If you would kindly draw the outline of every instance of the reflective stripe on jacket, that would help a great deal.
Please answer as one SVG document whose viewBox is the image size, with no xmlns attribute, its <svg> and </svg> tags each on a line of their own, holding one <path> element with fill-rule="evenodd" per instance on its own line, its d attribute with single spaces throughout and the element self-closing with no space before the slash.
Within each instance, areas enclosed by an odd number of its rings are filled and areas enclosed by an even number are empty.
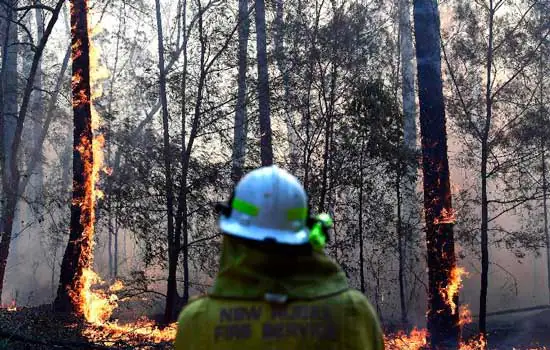
<svg viewBox="0 0 550 350">
<path fill-rule="evenodd" d="M 324 254 L 316 252 L 298 255 L 278 255 L 265 250 L 252 249 L 243 241 L 229 237 L 224 237 L 220 270 L 214 286 L 208 295 L 189 303 L 180 314 L 175 346 L 177 350 L 267 349 L 274 350 L 384 350 L 383 336 L 375 313 L 365 297 L 359 292 L 348 288 L 345 275 L 338 265 Z"/>
</svg>

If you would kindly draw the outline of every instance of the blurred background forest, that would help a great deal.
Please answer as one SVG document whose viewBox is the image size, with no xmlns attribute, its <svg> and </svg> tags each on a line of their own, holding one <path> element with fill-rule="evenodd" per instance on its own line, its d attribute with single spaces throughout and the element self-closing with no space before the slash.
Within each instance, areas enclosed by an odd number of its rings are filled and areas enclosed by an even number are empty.
<svg viewBox="0 0 550 350">
<path fill-rule="evenodd" d="M 228 199 L 235 182 L 248 171 L 271 161 L 295 174 L 304 183 L 314 212 L 329 212 L 335 219 L 335 227 L 326 251 L 344 267 L 352 286 L 367 294 L 386 327 L 425 324 L 427 278 L 422 206 L 413 4 L 408 0 L 274 0 L 264 1 L 241 0 L 98 0 L 90 2 L 92 41 L 97 53 L 94 71 L 95 107 L 101 119 L 99 130 L 104 136 L 104 166 L 99 185 L 104 194 L 97 207 L 95 269 L 106 281 L 122 280 L 126 286 L 121 295 L 138 299 L 141 306 L 122 311 L 136 316 L 162 314 L 168 301 L 176 314 L 191 296 L 206 292 L 216 274 L 220 241 L 213 204 Z M 488 274 L 487 312 L 550 304 L 548 210 L 550 119 L 550 2 L 546 0 L 441 0 L 440 4 L 442 67 L 458 259 L 469 273 L 460 298 L 478 315 L 482 274 Z M 53 302 L 58 286 L 61 261 L 68 240 L 72 173 L 72 123 L 69 13 L 62 0 L 0 0 L 0 153 L 1 157 L 0 288 L 2 305 L 32 306 Z"/>
</svg>

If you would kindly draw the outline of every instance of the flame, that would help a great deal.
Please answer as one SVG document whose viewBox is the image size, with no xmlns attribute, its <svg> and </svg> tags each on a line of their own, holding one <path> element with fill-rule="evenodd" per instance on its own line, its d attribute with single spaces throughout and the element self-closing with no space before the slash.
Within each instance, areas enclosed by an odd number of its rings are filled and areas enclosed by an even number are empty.
<svg viewBox="0 0 550 350">
<path fill-rule="evenodd" d="M 485 337 L 484 334 L 481 334 L 469 340 L 465 343 L 461 342 L 459 348 L 461 350 L 482 350 L 487 349 L 487 342 Z"/>
<path fill-rule="evenodd" d="M 104 136 L 97 131 L 102 125 L 100 116 L 94 106 L 94 101 L 102 95 L 101 81 L 109 77 L 109 71 L 103 66 L 99 64 L 101 55 L 99 47 L 92 44 L 92 37 L 101 31 L 101 27 L 97 25 L 88 28 L 89 44 L 89 61 L 90 91 L 88 100 L 86 89 L 77 92 L 72 104 L 77 107 L 83 104 L 89 104 L 91 111 L 91 127 L 93 136 L 91 144 L 87 138 L 83 137 L 77 149 L 84 163 L 85 172 L 89 180 L 85 185 L 85 196 L 75 204 L 81 206 L 83 214 L 81 218 L 81 223 L 84 229 L 83 237 L 84 247 L 79 263 L 83 270 L 76 289 L 70 293 L 71 297 L 79 312 L 91 325 L 84 330 L 84 335 L 94 342 L 106 338 L 105 344 L 122 340 L 129 341 L 138 337 L 141 341 L 145 338 L 153 342 L 174 341 L 176 333 L 176 325 L 173 324 L 161 330 L 153 321 L 143 318 L 134 323 L 126 325 L 121 325 L 116 322 L 109 322 L 113 312 L 118 306 L 118 297 L 115 293 L 123 289 L 124 285 L 121 281 L 117 281 L 107 288 L 91 288 L 98 285 L 104 285 L 103 281 L 98 274 L 93 271 L 95 207 L 97 199 L 103 198 L 103 192 L 99 189 L 98 184 L 101 171 L 110 174 L 111 170 L 104 166 L 104 159 L 103 150 L 105 142 Z M 72 47 L 73 60 L 83 55 L 82 41 L 78 39 Z M 83 78 L 82 72 L 75 72 L 72 78 L 73 87 L 77 87 Z M 88 23 L 90 23 L 90 17 L 88 12 Z"/>
<path fill-rule="evenodd" d="M 462 275 L 466 276 L 468 275 L 465 269 L 461 267 L 455 266 L 450 273 L 450 278 L 449 282 L 445 288 L 441 288 L 439 292 L 442 297 L 445 301 L 446 304 L 450 306 L 452 314 L 456 313 L 457 306 L 454 300 L 455 297 L 462 286 Z"/>
<path fill-rule="evenodd" d="M 17 306 L 16 301 L 14 298 L 11 303 L 7 307 L 7 311 L 12 312 L 17 311 Z"/>
<path fill-rule="evenodd" d="M 384 337 L 385 347 L 389 350 L 419 350 L 428 348 L 428 331 L 425 329 L 415 329 L 408 335 L 402 331 Z M 440 292 L 445 301 L 451 308 L 453 315 L 456 311 L 457 307 L 454 298 L 462 286 L 462 276 L 468 276 L 467 271 L 461 267 L 454 267 L 450 273 L 450 282 L 446 287 L 441 289 Z M 483 350 L 487 349 L 487 343 L 485 335 L 481 334 L 467 341 L 461 340 L 459 344 L 459 350 Z M 458 325 L 462 328 L 463 326 L 472 322 L 471 312 L 466 304 L 459 307 L 459 318 Z"/>
<path fill-rule="evenodd" d="M 385 349 L 390 350 L 420 350 L 428 348 L 428 331 L 425 329 L 418 329 L 414 328 L 408 336 L 403 330 L 395 334 L 384 336 Z M 459 345 L 459 350 L 485 350 L 487 347 L 487 342 L 485 336 L 482 334 L 465 342 L 461 341 Z"/>
<path fill-rule="evenodd" d="M 472 319 L 471 312 L 469 309 L 468 305 L 460 305 L 459 310 L 459 326 L 462 327 L 465 325 L 472 323 Z"/>
<path fill-rule="evenodd" d="M 102 95 L 100 82 L 109 76 L 107 70 L 101 67 L 99 63 L 100 52 L 98 47 L 94 46 L 91 39 L 93 32 L 88 29 L 90 62 L 89 70 L 90 84 L 90 92 L 83 88 L 74 94 L 73 107 L 89 104 L 91 111 L 91 129 L 93 137 L 91 141 L 84 135 L 75 149 L 80 153 L 84 166 L 87 181 L 84 185 L 84 197 L 72 204 L 81 206 L 82 212 L 80 221 L 83 227 L 83 248 L 78 265 L 83 268 L 79 281 L 77 281 L 75 290 L 69 292 L 79 314 L 83 315 L 88 322 L 95 324 L 101 324 L 110 318 L 113 311 L 117 306 L 117 296 L 100 290 L 92 290 L 92 285 L 104 283 L 99 276 L 92 270 L 94 253 L 94 240 L 95 206 L 97 199 L 102 198 L 104 193 L 98 188 L 100 173 L 104 166 L 103 148 L 105 141 L 104 136 L 98 133 L 101 123 L 100 117 L 93 105 L 93 101 Z M 72 57 L 73 61 L 79 58 L 84 53 L 82 40 L 78 38 L 72 46 Z M 73 92 L 81 84 L 83 77 L 82 71 L 73 72 L 72 82 Z"/>
<path fill-rule="evenodd" d="M 434 225 L 443 224 L 455 224 L 456 222 L 456 212 L 454 208 L 446 209 L 448 208 L 443 208 L 439 217 L 434 218 Z"/>
<path fill-rule="evenodd" d="M 427 345 L 427 341 L 428 333 L 426 329 L 418 329 L 414 328 L 409 335 L 402 331 L 392 335 L 384 336 L 385 349 L 390 350 L 419 350 L 425 348 Z"/>
<path fill-rule="evenodd" d="M 83 332 L 85 336 L 92 341 L 104 343 L 108 347 L 120 341 L 128 343 L 134 340 L 141 343 L 145 340 L 156 343 L 163 342 L 173 342 L 176 336 L 177 328 L 176 322 L 163 329 L 159 328 L 154 322 L 146 318 L 142 318 L 131 324 L 122 325 L 115 322 L 109 322 L 99 326 L 89 327 Z"/>
</svg>

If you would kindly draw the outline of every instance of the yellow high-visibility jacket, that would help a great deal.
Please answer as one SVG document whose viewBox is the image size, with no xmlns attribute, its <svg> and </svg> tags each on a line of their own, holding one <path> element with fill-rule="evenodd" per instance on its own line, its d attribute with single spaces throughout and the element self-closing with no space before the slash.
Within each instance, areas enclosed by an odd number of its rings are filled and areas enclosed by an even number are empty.
<svg viewBox="0 0 550 350">
<path fill-rule="evenodd" d="M 367 300 L 360 292 L 349 289 L 345 275 L 338 265 L 324 254 L 315 251 L 304 255 L 282 255 L 251 248 L 241 240 L 225 236 L 219 272 L 214 286 L 207 295 L 190 302 L 180 314 L 175 345 L 176 350 L 224 350 L 228 349 L 245 350 L 257 349 L 276 350 L 384 350 L 383 335 L 375 313 Z"/>
</svg>

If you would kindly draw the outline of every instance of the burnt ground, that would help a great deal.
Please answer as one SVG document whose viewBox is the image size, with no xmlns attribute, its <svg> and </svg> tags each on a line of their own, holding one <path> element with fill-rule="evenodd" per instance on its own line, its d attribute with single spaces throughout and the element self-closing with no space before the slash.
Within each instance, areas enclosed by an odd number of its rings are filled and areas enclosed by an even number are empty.
<svg viewBox="0 0 550 350">
<path fill-rule="evenodd" d="M 53 313 L 50 304 L 37 307 L 20 309 L 16 311 L 9 311 L 5 309 L 0 309 L 0 350 L 8 349 L 12 350 L 35 350 L 68 349 L 72 350 L 81 349 L 173 349 L 171 342 L 156 344 L 146 336 L 133 336 L 129 338 L 112 337 L 108 332 L 103 330 L 99 327 L 92 326 L 70 314 Z M 92 342 L 82 335 L 84 329 L 97 331 L 104 335 L 96 342 Z"/>
<path fill-rule="evenodd" d="M 512 349 L 512 347 L 521 348 L 533 348 L 546 346 L 550 350 L 550 310 L 535 311 L 506 315 L 490 317 L 488 320 L 488 326 L 492 331 L 489 337 L 490 345 L 495 345 L 499 349 Z"/>
<path fill-rule="evenodd" d="M 544 310 L 514 313 L 488 317 L 487 321 L 489 349 L 500 350 L 514 349 L 519 350 L 543 349 L 545 347 L 550 350 L 550 309 Z M 471 337 L 477 335 L 478 324 L 474 323 L 464 326 L 463 333 L 464 337 Z"/>
<path fill-rule="evenodd" d="M 69 314 L 53 313 L 50 304 L 38 307 L 25 308 L 12 312 L 0 308 L 0 350 L 8 349 L 12 350 L 27 349 L 31 350 L 70 349 L 161 349 L 173 350 L 172 344 L 168 342 L 159 344 L 153 342 L 146 336 L 138 336 L 122 339 L 111 336 L 108 331 L 90 325 Z M 541 349 L 544 345 L 550 350 L 550 310 L 535 311 L 488 317 L 489 337 L 489 348 L 497 350 L 520 349 Z M 84 329 L 92 329 L 102 333 L 101 341 L 91 342 L 82 334 Z M 465 337 L 474 335 L 478 325 L 474 323 L 465 327 L 464 332 Z"/>
</svg>

